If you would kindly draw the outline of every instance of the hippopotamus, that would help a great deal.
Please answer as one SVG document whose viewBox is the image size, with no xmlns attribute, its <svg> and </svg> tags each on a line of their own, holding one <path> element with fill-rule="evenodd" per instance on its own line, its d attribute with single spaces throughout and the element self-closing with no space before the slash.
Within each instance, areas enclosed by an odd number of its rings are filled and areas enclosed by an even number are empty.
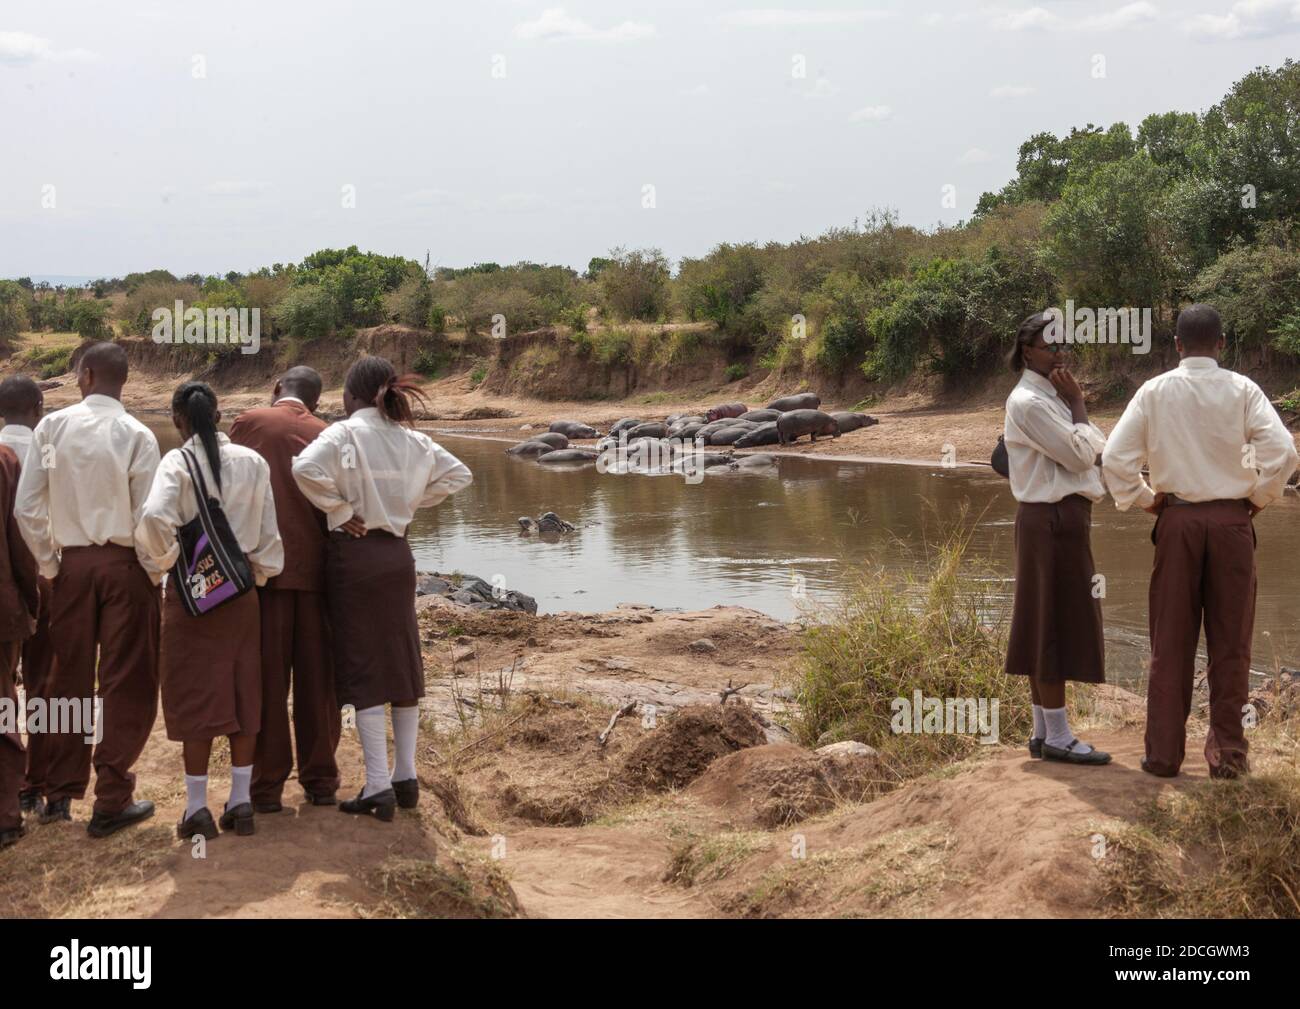
<svg viewBox="0 0 1300 1009">
<path fill-rule="evenodd" d="M 556 420 L 549 427 L 549 432 L 562 434 L 571 439 L 579 439 L 596 438 L 599 434 L 594 428 L 580 422 L 569 420 Z"/>
<path fill-rule="evenodd" d="M 609 435 L 616 437 L 623 429 L 632 429 L 643 422 L 638 418 L 622 418 L 610 428 Z"/>
<path fill-rule="evenodd" d="M 572 531 L 575 527 L 570 523 L 560 518 L 553 512 L 546 512 L 537 519 L 537 527 L 539 532 L 544 533 L 551 532 L 566 533 Z"/>
<path fill-rule="evenodd" d="M 736 449 L 776 444 L 779 442 L 778 421 L 769 421 L 750 429 L 739 439 L 731 443 Z"/>
<path fill-rule="evenodd" d="M 555 432 L 548 432 L 530 436 L 530 440 L 544 443 L 549 445 L 556 449 L 565 449 L 569 447 L 569 438 L 563 434 Z"/>
<path fill-rule="evenodd" d="M 779 418 L 781 411 L 773 409 L 760 409 L 746 412 L 743 419 L 759 423 L 763 423 L 775 421 Z"/>
<path fill-rule="evenodd" d="M 570 448 L 550 451 L 538 457 L 538 462 L 546 464 L 565 463 L 595 463 L 598 454 L 595 449 L 587 448 Z"/>
<path fill-rule="evenodd" d="M 706 470 L 712 467 L 729 465 L 731 457 L 720 453 L 696 452 L 691 452 L 675 458 L 671 464 L 671 469 L 675 472 L 682 472 L 688 467 L 697 470 Z"/>
<path fill-rule="evenodd" d="M 778 399 L 768 404 L 767 409 L 785 412 L 800 410 L 816 410 L 821 404 L 821 398 L 816 393 L 802 393 Z"/>
<path fill-rule="evenodd" d="M 735 462 L 739 469 L 754 469 L 775 466 L 778 461 L 774 455 L 767 453 L 754 453 L 736 457 Z"/>
<path fill-rule="evenodd" d="M 705 417 L 707 421 L 711 422 L 718 419 L 739 417 L 747 412 L 747 405 L 738 402 L 713 407 L 706 411 Z"/>
<path fill-rule="evenodd" d="M 667 425 L 662 422 L 648 422 L 639 424 L 627 430 L 627 441 L 630 443 L 636 440 L 647 438 L 661 439 L 667 437 L 668 430 Z"/>
<path fill-rule="evenodd" d="M 678 417 L 676 420 L 664 422 L 668 425 L 667 437 L 681 437 L 680 431 L 690 426 L 703 426 L 706 420 L 701 416 L 687 415 Z"/>
<path fill-rule="evenodd" d="M 669 430 L 668 437 L 687 441 L 693 440 L 705 425 L 702 423 L 691 423 L 679 426 L 675 426 Z"/>
<path fill-rule="evenodd" d="M 796 441 L 798 437 L 807 434 L 811 436 L 811 440 L 815 442 L 818 435 L 829 435 L 834 438 L 840 437 L 840 429 L 834 418 L 827 414 L 815 409 L 799 409 L 783 413 L 776 423 L 780 444 L 784 445 Z"/>
<path fill-rule="evenodd" d="M 536 457 L 556 450 L 556 446 L 536 439 L 532 439 L 517 444 L 506 450 L 507 454 L 525 457 Z"/>
<path fill-rule="evenodd" d="M 709 446 L 733 445 L 740 439 L 749 434 L 752 428 L 746 427 L 726 427 L 712 432 L 706 437 L 704 443 Z"/>
<path fill-rule="evenodd" d="M 830 415 L 836 421 L 841 434 L 848 433 L 855 430 L 871 426 L 879 423 L 878 419 L 862 413 L 844 412 L 837 412 Z"/>
</svg>

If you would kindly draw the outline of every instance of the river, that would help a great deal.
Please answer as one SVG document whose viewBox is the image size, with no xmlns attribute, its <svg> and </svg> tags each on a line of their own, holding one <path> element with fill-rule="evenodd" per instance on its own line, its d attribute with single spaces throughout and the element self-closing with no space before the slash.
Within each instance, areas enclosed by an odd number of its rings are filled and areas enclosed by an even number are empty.
<svg viewBox="0 0 1300 1009">
<path fill-rule="evenodd" d="M 506 443 L 434 431 L 435 438 L 472 468 L 475 483 L 440 506 L 420 513 L 408 534 L 421 570 L 458 571 L 504 582 L 537 598 L 540 612 L 609 610 L 622 601 L 698 610 L 722 603 L 749 606 L 783 618 L 830 603 L 862 565 L 882 565 L 897 572 L 912 569 L 964 510 L 974 524 L 970 553 L 986 565 L 998 593 L 1010 602 L 1014 505 L 1006 481 L 987 471 L 782 457 L 771 475 L 733 473 L 690 484 L 680 477 L 600 474 L 594 466 L 557 470 L 505 455 Z M 1094 508 L 1093 548 L 1098 572 L 1103 575 L 1109 680 L 1133 684 L 1143 675 L 1147 652 L 1147 586 L 1152 560 L 1151 517 L 1142 512 L 1119 513 L 1108 499 Z M 1253 665 L 1260 670 L 1300 664 L 1300 497 L 1292 493 L 1257 517 L 1259 584 Z M 578 528 L 556 543 L 519 535 L 517 518 L 553 511 Z M 149 418 L 165 450 L 178 441 L 169 423 Z"/>
</svg>

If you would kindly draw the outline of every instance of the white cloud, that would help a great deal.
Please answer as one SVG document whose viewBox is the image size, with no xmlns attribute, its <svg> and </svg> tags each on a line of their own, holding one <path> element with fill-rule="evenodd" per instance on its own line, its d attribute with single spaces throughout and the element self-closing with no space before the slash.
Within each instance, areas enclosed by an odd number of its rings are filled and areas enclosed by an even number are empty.
<svg viewBox="0 0 1300 1009">
<path fill-rule="evenodd" d="M 1006 31 L 1020 31 L 1030 29 L 1049 29 L 1062 27 L 1063 21 L 1059 16 L 1041 7 L 1032 7 L 1020 9 L 994 8 L 986 12 L 994 29 Z"/>
<path fill-rule="evenodd" d="M 1019 98 L 1031 95 L 1035 92 L 1035 88 L 1028 86 L 1003 85 L 992 88 L 990 92 L 990 96 L 996 98 Z"/>
<path fill-rule="evenodd" d="M 885 19 L 894 16 L 890 11 L 866 9 L 862 10 L 763 9 L 749 9 L 730 12 L 721 16 L 720 21 L 725 24 L 746 27 L 796 27 L 852 24 Z"/>
<path fill-rule="evenodd" d="M 982 12 L 994 30 L 1015 32 L 1030 30 L 1061 31 L 1110 31 L 1131 28 L 1159 17 L 1159 10 L 1147 0 L 1139 0 L 1111 10 L 1072 20 L 1040 6 L 1024 8 L 988 8 Z"/>
<path fill-rule="evenodd" d="M 1106 13 L 1099 14 L 1084 18 L 1079 24 L 1079 28 L 1103 31 L 1108 31 L 1132 27 L 1138 24 L 1155 20 L 1160 12 L 1149 2 L 1135 2 Z"/>
<path fill-rule="evenodd" d="M 628 21 L 603 29 L 598 29 L 578 17 L 570 15 L 562 8 L 546 9 L 536 20 L 519 23 L 514 30 L 515 37 L 522 39 L 563 40 L 598 42 L 621 42 L 653 37 L 656 33 L 655 27 L 649 23 Z"/>
<path fill-rule="evenodd" d="M 823 76 L 817 78 L 812 87 L 802 91 L 804 98 L 817 99 L 833 97 L 841 91 L 840 87 L 827 78 Z"/>
<path fill-rule="evenodd" d="M 711 93 L 708 85 L 702 83 L 689 88 L 681 90 L 679 94 L 684 97 L 704 97 Z"/>
<path fill-rule="evenodd" d="M 50 40 L 22 32 L 0 32 L 0 65 L 21 66 L 39 62 L 81 60 L 92 58 L 93 54 L 83 49 L 55 50 Z"/>
<path fill-rule="evenodd" d="M 1194 36 L 1208 40 L 1232 40 L 1292 32 L 1300 29 L 1300 4 L 1294 0 L 1238 0 L 1225 15 L 1199 14 L 1186 23 L 1187 30 Z"/>
<path fill-rule="evenodd" d="M 266 191 L 270 188 L 270 183 L 256 180 L 219 180 L 210 184 L 205 188 L 205 192 L 210 195 L 225 197 L 235 197 L 252 195 Z"/>
<path fill-rule="evenodd" d="M 892 115 L 892 107 L 885 105 L 870 106 L 859 109 L 850 114 L 849 121 L 854 122 L 872 122 L 888 120 Z"/>
<path fill-rule="evenodd" d="M 403 194 L 401 198 L 405 203 L 417 206 L 431 207 L 448 206 L 459 202 L 456 195 L 447 190 L 432 188 L 425 188 Z"/>
<path fill-rule="evenodd" d="M 957 163 L 961 165 L 966 165 L 983 164 L 992 160 L 991 154 L 982 148 L 975 147 L 969 149 L 965 152 L 957 159 Z"/>
</svg>

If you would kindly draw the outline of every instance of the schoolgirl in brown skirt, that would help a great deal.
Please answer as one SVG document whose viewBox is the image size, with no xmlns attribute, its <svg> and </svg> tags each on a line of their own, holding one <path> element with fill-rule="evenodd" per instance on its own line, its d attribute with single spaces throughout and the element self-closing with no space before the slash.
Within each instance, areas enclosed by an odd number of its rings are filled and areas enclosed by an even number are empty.
<svg viewBox="0 0 1300 1009">
<path fill-rule="evenodd" d="M 1022 377 L 1006 402 L 1005 440 L 1012 493 L 1019 503 L 1015 523 L 1015 589 L 1006 672 L 1029 676 L 1035 726 L 1028 746 L 1032 757 L 1091 765 L 1108 763 L 1110 756 L 1075 738 L 1069 726 L 1065 698 L 1065 682 L 1103 682 L 1105 665 L 1101 607 L 1090 544 L 1091 506 L 1106 495 L 1097 459 L 1105 444 L 1104 434 L 1089 422 L 1080 386 L 1064 365 L 1058 316 L 1039 311 L 1022 322 L 1009 363 Z"/>
<path fill-rule="evenodd" d="M 160 655 L 161 698 L 168 739 L 182 742 L 188 805 L 177 829 L 180 838 L 217 837 L 217 826 L 207 806 L 208 765 L 213 738 L 228 736 L 231 754 L 231 793 L 219 821 L 222 829 L 244 835 L 255 832 L 250 787 L 262 703 L 260 629 L 257 592 L 246 590 L 197 615 L 191 615 L 181 598 L 192 586 L 177 583 L 174 573 L 168 580 L 163 608 Z M 203 383 L 187 382 L 178 388 L 172 400 L 173 421 L 183 440 L 182 448 L 167 452 L 159 466 L 136 531 L 137 549 L 163 571 L 171 570 L 181 550 L 177 532 L 199 513 L 190 467 L 196 465 L 210 496 L 217 498 L 258 585 L 282 571 L 283 549 L 277 528 L 268 464 L 253 450 L 233 444 L 216 429 L 220 419 L 215 394 Z"/>
<path fill-rule="evenodd" d="M 344 402 L 347 419 L 329 426 L 293 460 L 293 476 L 305 496 L 326 515 L 330 531 L 326 557 L 326 597 L 332 632 L 338 703 L 353 706 L 365 762 L 366 782 L 356 798 L 339 803 L 340 811 L 392 820 L 396 806 L 411 808 L 419 802 L 415 762 L 419 700 L 425 692 L 415 613 L 415 564 L 405 533 L 417 509 L 437 504 L 472 481 L 469 469 L 424 434 L 414 430 L 413 400 L 423 399 L 412 379 L 399 377 L 388 360 L 366 356 L 352 366 L 345 381 Z M 389 769 L 383 705 L 391 705 L 396 765 Z"/>
</svg>

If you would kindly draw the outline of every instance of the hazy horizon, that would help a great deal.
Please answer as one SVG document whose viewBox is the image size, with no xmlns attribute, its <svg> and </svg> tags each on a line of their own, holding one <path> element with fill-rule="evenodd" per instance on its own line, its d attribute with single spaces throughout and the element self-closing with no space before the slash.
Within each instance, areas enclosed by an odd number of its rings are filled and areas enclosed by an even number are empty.
<svg viewBox="0 0 1300 1009">
<path fill-rule="evenodd" d="M 528 260 L 582 268 L 614 246 L 661 248 L 671 260 L 702 255 L 719 242 L 792 241 L 891 207 L 905 224 L 928 228 L 969 218 L 979 196 L 1012 178 L 1018 145 L 1033 133 L 1123 120 L 1133 128 L 1149 113 L 1205 110 L 1253 67 L 1281 65 L 1300 31 L 1300 1 L 1212 0 L 1189 4 L 1045 2 L 1017 7 L 885 2 L 790 8 L 714 2 L 613 3 L 499 0 L 452 11 L 382 0 L 367 5 L 233 2 L 215 9 L 173 9 L 139 4 L 72 3 L 0 13 L 0 104 L 14 139 L 0 165 L 0 276 L 110 277 L 155 268 L 210 274 L 297 261 L 318 248 L 351 246 L 450 266 Z M 945 185 L 955 187 L 955 207 L 941 203 Z M 654 208 L 644 207 L 646 185 L 654 186 Z"/>
</svg>

